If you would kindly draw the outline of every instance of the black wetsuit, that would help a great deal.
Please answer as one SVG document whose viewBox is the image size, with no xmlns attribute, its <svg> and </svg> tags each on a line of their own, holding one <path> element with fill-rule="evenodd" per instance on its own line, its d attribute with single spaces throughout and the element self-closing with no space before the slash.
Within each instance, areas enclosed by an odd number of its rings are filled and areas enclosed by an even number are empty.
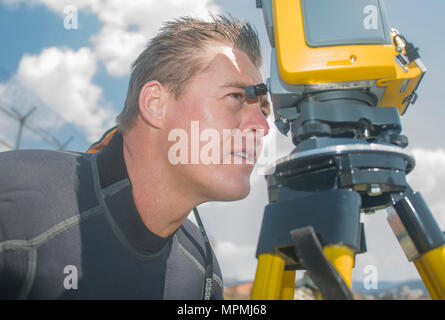
<svg viewBox="0 0 445 320">
<path fill-rule="evenodd" d="M 116 133 L 107 147 L 99 153 L 93 154 L 36 150 L 13 151 L 0 153 L 0 298 L 9 299 L 202 299 L 205 279 L 204 275 L 209 263 L 201 232 L 189 219 L 169 238 L 161 238 L 145 227 L 135 207 L 122 151 L 122 136 Z M 211 299 L 223 299 L 223 286 L 221 273 L 216 259 L 212 252 L 213 280 Z"/>
</svg>

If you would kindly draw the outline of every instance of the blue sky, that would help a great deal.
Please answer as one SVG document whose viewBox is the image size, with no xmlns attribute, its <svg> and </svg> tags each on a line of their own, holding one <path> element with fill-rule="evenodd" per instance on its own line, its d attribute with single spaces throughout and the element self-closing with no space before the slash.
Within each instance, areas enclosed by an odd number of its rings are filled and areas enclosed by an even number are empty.
<svg viewBox="0 0 445 320">
<path fill-rule="evenodd" d="M 30 1 L 0 0 L 0 86 L 8 82 L 8 74 L 17 80 L 13 85 L 32 97 L 15 106 L 24 113 L 38 100 L 38 110 L 31 118 L 64 141 L 71 136 L 76 136 L 67 149 L 82 151 L 110 125 L 123 105 L 129 80 L 129 66 L 145 43 L 156 31 L 163 21 L 179 15 L 205 12 L 209 9 L 232 13 L 236 17 L 250 21 L 258 29 L 263 49 L 263 74 L 266 79 L 269 73 L 270 50 L 260 10 L 256 9 L 254 0 L 164 0 L 162 7 L 156 6 L 160 1 L 140 1 L 140 11 L 134 1 L 111 0 L 102 2 L 79 0 L 34 0 Z M 444 0 L 387 0 L 386 5 L 391 26 L 395 27 L 420 49 L 420 55 L 428 70 L 418 92 L 419 98 L 402 119 L 403 128 L 410 141 L 410 150 L 416 155 L 418 166 L 410 179 L 413 186 L 421 190 L 445 230 L 445 204 L 440 190 L 445 183 L 445 155 L 443 125 L 445 114 L 442 83 L 442 74 L 445 69 L 443 36 L 445 32 L 443 16 L 445 4 Z M 256 261 L 253 257 L 263 208 L 267 201 L 264 178 L 252 177 L 252 193 L 245 199 L 234 204 L 218 203 L 202 206 L 203 219 L 212 237 L 218 242 L 223 272 L 230 278 L 246 279 L 253 276 Z M 382 214 L 365 218 L 367 227 L 369 253 L 359 257 L 355 277 L 363 277 L 361 271 L 366 264 L 375 264 L 380 268 L 382 280 L 416 278 L 415 270 L 408 264 L 389 229 Z M 0 137 L 13 145 L 17 129 L 16 124 L 0 112 Z M 65 30 L 63 8 L 69 4 L 78 5 L 79 30 Z M 52 148 L 47 144 L 34 138 L 28 133 L 24 135 L 23 148 Z M 293 148 L 289 139 L 276 135 L 281 154 L 286 154 Z"/>
<path fill-rule="evenodd" d="M 3 3 L 0 7 L 0 34 L 4 44 L 8 44 L 1 52 L 2 66 L 11 73 L 15 72 L 23 54 L 38 54 L 43 48 L 54 46 L 67 46 L 75 50 L 83 46 L 91 46 L 89 37 L 99 31 L 100 27 L 100 23 L 94 14 L 86 14 L 82 11 L 79 12 L 79 30 L 66 30 L 63 26 L 63 16 L 56 14 L 43 5 L 29 5 L 25 3 L 19 3 L 12 6 L 7 6 Z"/>
</svg>

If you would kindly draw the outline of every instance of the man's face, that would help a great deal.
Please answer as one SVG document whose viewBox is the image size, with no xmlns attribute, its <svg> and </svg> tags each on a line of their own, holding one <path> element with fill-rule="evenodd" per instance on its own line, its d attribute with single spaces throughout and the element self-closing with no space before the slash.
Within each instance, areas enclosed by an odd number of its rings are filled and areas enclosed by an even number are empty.
<svg viewBox="0 0 445 320">
<path fill-rule="evenodd" d="M 181 154 L 187 157 L 186 163 L 172 165 L 171 169 L 180 181 L 190 186 L 190 191 L 195 191 L 207 201 L 229 201 L 238 200 L 246 197 L 250 190 L 250 176 L 255 162 L 260 153 L 262 136 L 266 135 L 269 129 L 264 113 L 268 114 L 268 103 L 265 97 L 249 100 L 245 97 L 245 87 L 262 83 L 262 78 L 260 72 L 245 53 L 237 49 L 222 45 L 209 46 L 204 60 L 207 67 L 193 78 L 187 85 L 186 92 L 169 105 L 166 114 L 167 123 L 166 134 L 170 134 L 170 140 L 167 144 L 171 153 L 173 144 L 177 146 L 179 141 L 171 133 L 178 129 L 186 132 L 188 137 L 187 154 Z"/>
</svg>

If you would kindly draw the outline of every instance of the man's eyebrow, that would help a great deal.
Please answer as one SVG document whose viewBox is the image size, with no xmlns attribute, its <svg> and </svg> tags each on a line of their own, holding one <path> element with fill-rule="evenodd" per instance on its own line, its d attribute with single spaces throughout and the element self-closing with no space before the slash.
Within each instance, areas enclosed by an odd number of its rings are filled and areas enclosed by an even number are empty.
<svg viewBox="0 0 445 320">
<path fill-rule="evenodd" d="M 237 81 L 233 81 L 235 82 L 230 82 L 222 84 L 221 87 L 231 87 L 243 89 L 247 88 L 250 85 L 248 84 L 243 82 Z"/>
</svg>

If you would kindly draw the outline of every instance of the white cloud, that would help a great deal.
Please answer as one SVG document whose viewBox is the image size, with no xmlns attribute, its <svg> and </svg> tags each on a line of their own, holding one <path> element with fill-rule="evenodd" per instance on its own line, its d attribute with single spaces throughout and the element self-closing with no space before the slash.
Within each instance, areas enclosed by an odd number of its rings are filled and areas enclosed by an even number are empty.
<svg viewBox="0 0 445 320">
<path fill-rule="evenodd" d="M 136 58 L 138 53 L 142 52 L 145 46 L 147 38 L 140 33 L 139 32 L 127 31 L 115 25 L 106 25 L 101 30 L 98 35 L 93 36 L 92 40 L 95 45 L 95 52 L 98 58 L 100 58 L 104 64 L 108 73 L 117 76 L 121 76 L 129 74 L 131 65 Z"/>
<path fill-rule="evenodd" d="M 412 173 L 407 176 L 407 179 L 414 191 L 420 192 L 427 203 L 442 230 L 445 230 L 445 199 L 443 196 L 443 187 L 445 184 L 445 149 L 441 148 L 433 149 L 414 148 L 410 151 L 414 156 L 416 160 L 416 165 Z"/>
<path fill-rule="evenodd" d="M 49 107 L 58 113 L 64 120 L 75 124 L 85 129 L 91 141 L 97 138 L 112 124 L 113 114 L 108 108 L 108 104 L 102 105 L 102 89 L 91 82 L 96 71 L 96 63 L 95 56 L 89 48 L 81 48 L 77 51 L 65 48 L 58 48 L 52 47 L 44 50 L 37 56 L 25 55 L 20 62 L 16 77 Z"/>
<path fill-rule="evenodd" d="M 129 73 L 131 64 L 143 49 L 148 41 L 156 32 L 164 21 L 170 20 L 175 17 L 186 14 L 191 14 L 202 17 L 208 16 L 208 10 L 212 9 L 216 10 L 209 0 L 169 1 L 164 1 L 161 6 L 158 1 L 136 0 L 127 1 L 111 0 L 100 4 L 92 9 L 98 16 L 99 20 L 103 22 L 103 27 L 99 34 L 92 38 L 98 59 L 104 62 L 108 72 L 112 75 L 121 76 Z M 132 31 L 127 29 L 132 26 Z"/>
<path fill-rule="evenodd" d="M 243 281 L 253 279 L 255 273 L 257 260 L 256 261 L 255 255 L 256 247 L 252 245 L 239 245 L 233 242 L 227 241 L 219 242 L 214 246 L 214 250 L 219 262 L 224 278 L 226 282 Z"/>
</svg>

